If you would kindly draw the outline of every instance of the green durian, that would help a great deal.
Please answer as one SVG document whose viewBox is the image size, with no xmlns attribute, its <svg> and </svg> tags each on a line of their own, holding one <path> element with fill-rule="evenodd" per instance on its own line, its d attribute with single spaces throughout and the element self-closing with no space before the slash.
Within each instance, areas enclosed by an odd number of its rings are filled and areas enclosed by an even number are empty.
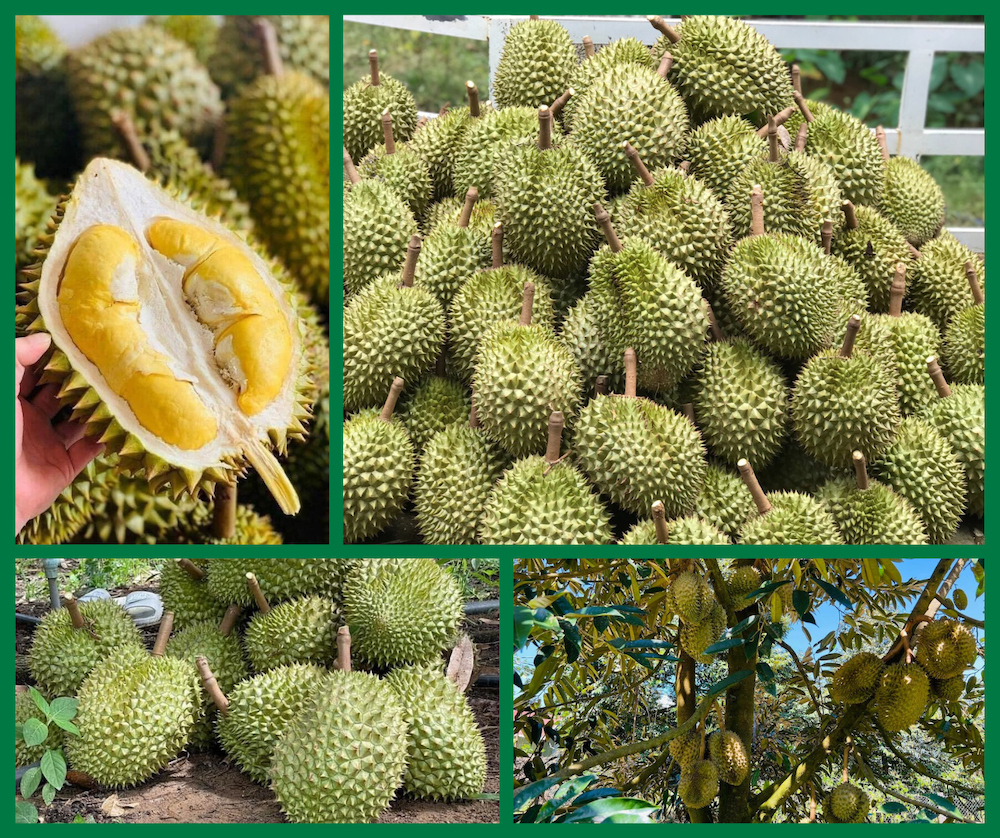
<svg viewBox="0 0 1000 838">
<path fill-rule="evenodd" d="M 355 295 L 378 277 L 400 270 L 406 258 L 407 246 L 413 236 L 417 234 L 417 224 L 407 204 L 387 185 L 378 181 L 363 181 L 354 185 L 344 200 L 343 213 L 343 270 L 344 286 L 348 295 Z"/>
<path fill-rule="evenodd" d="M 912 262 L 909 302 L 914 310 L 929 317 L 942 332 L 946 330 L 949 322 L 960 312 L 972 306 L 974 302 L 970 289 L 966 265 L 971 263 L 979 288 L 985 290 L 985 265 L 981 258 L 971 250 L 957 241 L 950 233 L 945 232 L 936 238 L 926 243 L 920 251 L 920 258 Z"/>
<path fill-rule="evenodd" d="M 736 537 L 745 522 L 758 513 L 753 501 L 740 477 L 710 462 L 706 467 L 703 487 L 695 503 L 694 514 L 706 522 L 711 524 L 731 539 Z"/>
<path fill-rule="evenodd" d="M 898 663 L 886 667 L 881 674 L 874 698 L 874 705 L 878 720 L 884 729 L 891 733 L 908 729 L 918 722 L 928 703 L 930 695 L 930 684 L 928 676 L 922 667 L 915 663 Z"/>
<path fill-rule="evenodd" d="M 574 68 L 569 80 L 568 87 L 573 89 L 574 93 L 565 104 L 562 113 L 563 120 L 568 130 L 573 131 L 573 120 L 583 96 L 595 80 L 609 73 L 634 64 L 655 71 L 656 65 L 648 47 L 636 38 L 628 37 L 613 41 L 603 46 L 592 56 L 587 58 Z"/>
<path fill-rule="evenodd" d="M 683 625 L 699 626 L 710 618 L 717 603 L 712 590 L 702 575 L 693 571 L 683 571 L 671 582 L 666 594 L 666 606 L 669 611 L 678 615 Z"/>
<path fill-rule="evenodd" d="M 887 162 L 884 188 L 878 207 L 879 211 L 897 227 L 909 243 L 918 248 L 938 234 L 944 224 L 945 212 L 945 199 L 939 186 L 932 176 L 913 159 L 903 156 L 895 156 Z"/>
<path fill-rule="evenodd" d="M 866 822 L 870 807 L 870 799 L 863 791 L 847 782 L 843 782 L 834 789 L 824 802 L 824 816 L 833 823 L 861 823 Z"/>
<path fill-rule="evenodd" d="M 466 204 L 467 213 L 463 212 L 457 223 L 443 223 L 438 225 L 425 237 L 415 269 L 414 285 L 431 291 L 447 311 L 457 292 L 476 271 L 490 267 L 490 254 L 484 247 L 483 231 L 470 223 L 476 205 L 473 192 L 467 197 Z"/>
<path fill-rule="evenodd" d="M 832 516 L 818 500 L 797 492 L 779 492 L 768 493 L 768 499 L 772 507 L 768 512 L 749 519 L 740 530 L 739 542 L 746 544 L 792 544 L 796 545 L 839 544 L 844 543 Z"/>
<path fill-rule="evenodd" d="M 711 523 L 694 515 L 689 515 L 667 522 L 667 544 L 705 544 L 728 545 L 732 542 Z M 619 543 L 627 545 L 651 545 L 660 543 L 655 530 L 655 522 L 651 520 L 641 520 L 626 532 Z"/>
<path fill-rule="evenodd" d="M 931 679 L 931 684 L 932 694 L 939 700 L 943 702 L 954 702 L 959 700 L 965 692 L 966 686 L 966 682 L 964 677 L 960 675 L 946 680 Z"/>
<path fill-rule="evenodd" d="M 958 311 L 950 320 L 944 334 L 942 354 L 953 381 L 960 384 L 985 384 L 985 303 L 981 293 L 976 282 L 974 297 L 977 301 L 975 305 Z"/>
<path fill-rule="evenodd" d="M 440 226 L 445 224 L 458 225 L 464 205 L 464 200 L 452 196 L 430 205 L 424 219 L 422 228 L 425 236 L 429 236 Z M 495 205 L 488 199 L 480 199 L 475 202 L 469 223 L 469 227 L 479 234 L 485 259 L 492 255 L 492 244 L 491 240 L 494 226 Z"/>
<path fill-rule="evenodd" d="M 704 122 L 689 134 L 687 158 L 690 162 L 689 172 L 709 187 L 720 201 L 729 202 L 733 181 L 750 164 L 766 156 L 767 152 L 767 141 L 759 135 L 751 123 L 738 116 L 723 116 Z"/>
<path fill-rule="evenodd" d="M 711 760 L 716 765 L 721 782 L 734 786 L 740 786 L 750 772 L 750 759 L 743 741 L 737 733 L 730 731 L 715 731 L 708 739 L 708 746 Z"/>
<path fill-rule="evenodd" d="M 56 749 L 62 746 L 64 735 L 62 729 L 53 723 L 47 723 L 45 715 L 39 708 L 31 694 L 27 689 L 23 687 L 23 691 L 17 691 L 15 695 L 15 723 L 16 729 L 30 719 L 34 719 L 46 725 L 48 732 L 46 739 L 40 744 L 32 746 L 27 745 L 22 735 L 15 735 L 15 767 L 20 768 L 28 766 L 42 759 L 46 751 Z"/>
<path fill-rule="evenodd" d="M 427 443 L 439 432 L 451 425 L 465 420 L 471 408 L 471 399 L 467 392 L 458 384 L 447 378 L 435 375 L 423 382 L 404 403 L 400 408 L 400 419 L 407 431 L 418 457 L 422 454 Z"/>
<path fill-rule="evenodd" d="M 417 109 L 413 96 L 405 86 L 391 75 L 379 72 L 376 53 L 373 49 L 369 54 L 372 72 L 343 91 L 343 146 L 356 164 L 366 153 L 383 139 L 381 116 L 386 109 L 392 114 L 396 139 L 400 142 L 406 142 L 413 136 L 417 125 Z"/>
<path fill-rule="evenodd" d="M 173 497 L 169 490 L 154 490 L 146 479 L 116 474 L 113 470 L 115 459 L 102 457 L 95 463 L 95 468 L 108 470 L 108 477 L 91 491 L 88 520 L 81 534 L 85 540 L 107 543 L 152 544 L 172 536 L 196 510 L 200 503 L 188 496 Z"/>
<path fill-rule="evenodd" d="M 985 388 L 980 385 L 955 385 L 948 396 L 938 398 L 922 410 L 917 416 L 933 427 L 951 446 L 966 474 L 968 510 L 977 517 L 983 518 L 985 513 Z"/>
<path fill-rule="evenodd" d="M 225 615 L 227 605 L 211 595 L 208 585 L 207 573 L 201 578 L 196 579 L 180 565 L 180 560 L 169 559 L 164 561 L 160 574 L 160 593 L 165 611 L 174 613 L 174 628 L 181 631 L 197 624 L 206 623 L 217 626 Z M 192 560 L 194 565 L 204 571 L 208 570 L 210 563 L 208 559 Z"/>
<path fill-rule="evenodd" d="M 336 635 L 341 619 L 332 600 L 316 596 L 307 596 L 278 604 L 266 612 L 258 612 L 246 628 L 245 641 L 248 659 L 256 673 L 295 663 L 324 665 L 334 662 L 336 646 Z"/>
<path fill-rule="evenodd" d="M 682 770 L 678 784 L 678 794 L 685 805 L 691 809 L 698 809 L 708 807 L 719 793 L 719 783 L 718 772 L 714 764 L 708 760 L 700 760 Z"/>
<path fill-rule="evenodd" d="M 830 511 L 845 542 L 851 544 L 927 544 L 926 530 L 920 515 L 908 501 L 888 487 L 876 481 L 870 481 L 863 487 L 844 477 L 820 487 L 816 496 Z"/>
<path fill-rule="evenodd" d="M 567 30 L 553 20 L 529 20 L 520 22 L 511 27 L 503 43 L 503 50 L 493 79 L 493 94 L 496 105 L 501 109 L 519 106 L 534 108 L 554 102 L 569 86 L 570 78 L 578 61 L 576 49 Z"/>
<path fill-rule="evenodd" d="M 689 733 L 674 737 L 669 744 L 669 752 L 683 770 L 687 768 L 700 760 L 702 753 L 702 742 L 701 735 L 696 729 Z"/>
<path fill-rule="evenodd" d="M 471 187 L 477 188 L 480 199 L 490 199 L 493 195 L 493 179 L 496 163 L 510 146 L 529 142 L 535 139 L 538 133 L 538 115 L 535 109 L 528 107 L 510 107 L 500 110 L 491 110 L 473 122 L 455 150 L 453 174 L 453 187 L 455 195 L 464 196 Z M 553 144 L 559 144 L 559 137 L 553 137 Z"/>
<path fill-rule="evenodd" d="M 969 629 L 957 621 L 944 619 L 927 623 L 917 638 L 917 662 L 933 679 L 946 680 L 961 676 L 976 660 L 978 653 L 975 639 Z"/>
<path fill-rule="evenodd" d="M 158 26 L 173 37 L 189 45 L 201 63 L 207 65 L 215 50 L 220 27 L 212 15 L 151 15 L 146 18 L 148 23 Z"/>
<path fill-rule="evenodd" d="M 761 585 L 761 574 L 755 567 L 749 565 L 735 568 L 726 580 L 727 588 L 736 610 L 741 610 L 752 604 L 752 600 L 746 600 L 747 596 L 757 590 Z"/>
<path fill-rule="evenodd" d="M 334 598 L 339 590 L 341 581 L 341 573 L 337 561 L 328 559 L 216 559 L 209 563 L 207 580 L 210 593 L 215 600 L 227 606 L 233 604 L 248 607 L 255 603 L 247 583 L 247 573 L 254 573 L 264 595 L 272 604 L 306 595 L 317 595 Z"/>
<path fill-rule="evenodd" d="M 869 652 L 862 652 L 855 655 L 841 665 L 834 674 L 829 690 L 831 699 L 836 703 L 855 704 L 866 703 L 873 696 L 878 685 L 881 673 L 885 665 L 880 656 Z"/>
<path fill-rule="evenodd" d="M 55 209 L 57 199 L 49 193 L 44 183 L 35 176 L 34 165 L 15 159 L 15 266 L 17 270 L 35 260 L 34 252 L 40 237 L 45 233 L 49 219 Z"/>
<path fill-rule="evenodd" d="M 835 235 L 832 245 L 832 252 L 841 257 L 858 272 L 868 287 L 871 310 L 875 312 L 887 312 L 889 308 L 892 284 L 898 264 L 914 265 L 907 242 L 895 226 L 876 211 L 867 206 L 852 207 L 845 202 L 847 218 L 843 228 Z"/>
<path fill-rule="evenodd" d="M 357 169 L 363 179 L 377 179 L 389 185 L 407 204 L 414 216 L 418 219 L 422 217 L 430 200 L 432 187 L 429 171 L 425 161 L 404 143 L 394 147 L 390 154 L 384 143 L 371 148 L 358 164 Z"/>
<path fill-rule="evenodd" d="M 705 664 L 710 664 L 714 659 L 714 654 L 706 654 L 706 649 L 719 640 L 726 629 L 726 617 L 725 612 L 721 605 L 713 600 L 709 614 L 700 624 L 685 623 L 681 627 L 680 636 L 680 644 L 684 651 L 699 662 Z"/>
<path fill-rule="evenodd" d="M 580 370 L 585 395 L 593 391 L 597 377 L 601 375 L 608 376 L 609 391 L 618 392 L 624 385 L 624 373 L 618 361 L 613 358 L 602 336 L 600 327 L 602 318 L 595 295 L 589 291 L 571 307 L 562 323 L 558 338 L 573 355 Z"/>
</svg>

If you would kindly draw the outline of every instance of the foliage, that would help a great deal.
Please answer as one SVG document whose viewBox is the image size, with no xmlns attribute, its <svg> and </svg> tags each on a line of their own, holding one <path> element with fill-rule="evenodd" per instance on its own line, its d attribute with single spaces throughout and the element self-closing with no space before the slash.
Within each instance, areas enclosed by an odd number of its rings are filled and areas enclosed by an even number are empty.
<svg viewBox="0 0 1000 838">
<path fill-rule="evenodd" d="M 649 823 L 657 807 L 644 801 L 619 796 L 617 790 L 605 788 L 587 789 L 596 779 L 593 775 L 584 775 L 560 785 L 553 781 L 545 780 L 517 789 L 514 801 L 514 823 Z M 525 809 L 525 805 L 537 800 Z"/>
<path fill-rule="evenodd" d="M 452 572 L 458 581 L 462 584 L 465 598 L 470 599 L 475 598 L 484 599 L 497 597 L 499 593 L 500 559 L 438 559 L 440 563 Z"/>
<path fill-rule="evenodd" d="M 33 823 L 38 821 L 38 809 L 27 800 L 35 795 L 41 785 L 41 797 L 46 805 L 51 805 L 57 792 L 65 786 L 67 767 L 63 748 L 49 748 L 42 756 L 38 766 L 27 769 L 22 776 L 19 789 L 22 800 L 16 801 L 16 822 Z M 21 739 L 29 746 L 38 746 L 45 742 L 49 735 L 49 725 L 53 724 L 72 735 L 79 735 L 79 730 L 73 722 L 78 708 L 78 699 L 63 697 L 48 702 L 36 688 L 30 687 L 30 693 L 36 705 L 45 717 L 45 722 L 32 717 L 20 725 L 15 725 L 15 740 Z"/>
<path fill-rule="evenodd" d="M 142 559 L 91 559 L 70 560 L 67 567 L 60 567 L 60 589 L 72 591 L 93 588 L 117 589 L 131 587 L 147 581 L 155 565 L 161 563 L 154 560 Z M 24 581 L 25 600 L 32 601 L 47 597 L 48 589 L 41 559 L 18 559 L 15 564 L 15 578 Z"/>
</svg>

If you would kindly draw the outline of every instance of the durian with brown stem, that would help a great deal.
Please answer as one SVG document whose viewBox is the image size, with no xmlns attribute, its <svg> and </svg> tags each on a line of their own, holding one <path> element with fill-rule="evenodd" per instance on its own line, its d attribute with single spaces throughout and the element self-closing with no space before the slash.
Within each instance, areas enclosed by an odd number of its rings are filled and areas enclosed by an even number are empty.
<svg viewBox="0 0 1000 838">
<path fill-rule="evenodd" d="M 896 227 L 873 208 L 866 206 L 856 206 L 846 199 L 842 204 L 845 225 L 833 240 L 832 252 L 841 257 L 858 272 L 868 287 L 871 309 L 875 312 L 887 312 L 889 307 L 891 288 L 897 265 L 901 263 L 908 265 L 912 262 L 910 246 Z"/>
<path fill-rule="evenodd" d="M 878 206 L 879 211 L 897 227 L 911 245 L 918 248 L 938 234 L 943 226 L 945 217 L 945 199 L 940 187 L 931 175 L 914 159 L 900 155 L 890 158 L 885 130 L 879 125 L 875 133 L 886 167 L 885 185 Z"/>
<path fill-rule="evenodd" d="M 210 595 L 206 579 L 208 560 L 176 559 L 178 560 L 166 560 L 160 573 L 160 593 L 166 610 L 175 613 L 175 625 L 180 631 L 200 622 L 220 623 L 225 615 L 227 606 Z"/>
<path fill-rule="evenodd" d="M 706 544 L 727 545 L 731 543 L 730 539 L 720 531 L 710 522 L 693 514 L 687 515 L 668 522 L 665 517 L 663 502 L 658 500 L 653 503 L 651 509 L 651 519 L 641 520 L 627 531 L 619 543 L 624 544 Z"/>
<path fill-rule="evenodd" d="M 577 52 L 567 30 L 555 21 L 539 20 L 537 15 L 528 20 L 520 22 L 511 27 L 504 42 L 503 50 L 496 70 L 493 88 L 497 106 L 502 109 L 518 106 L 537 108 L 542 105 L 549 105 L 566 90 L 572 72 L 577 63 Z"/>
<path fill-rule="evenodd" d="M 749 121 L 737 116 L 714 118 L 694 128 L 689 136 L 686 158 L 690 161 L 690 173 L 708 186 L 719 200 L 728 202 L 732 183 L 739 173 L 751 163 L 767 154 L 767 144 Z"/>
<path fill-rule="evenodd" d="M 388 108 L 394 114 L 396 138 L 400 141 L 409 141 L 417 126 L 417 107 L 412 95 L 403 84 L 390 75 L 380 71 L 377 51 L 373 49 L 369 51 L 369 74 L 345 90 L 343 94 L 343 144 L 353 161 L 359 162 L 364 155 L 382 139 L 380 116 Z"/>
<path fill-rule="evenodd" d="M 425 161 L 404 143 L 397 144 L 394 136 L 392 112 L 387 108 L 381 115 L 384 143 L 370 149 L 358 164 L 358 171 L 362 178 L 380 180 L 393 188 L 407 204 L 417 220 L 422 218 L 430 200 L 432 186 L 429 172 Z"/>
<path fill-rule="evenodd" d="M 985 263 L 982 258 L 960 242 L 949 231 L 944 231 L 936 238 L 926 243 L 920 250 L 920 257 L 912 263 L 910 304 L 914 310 L 927 316 L 944 332 L 953 318 L 960 312 L 972 306 L 974 302 L 969 292 L 967 265 L 972 265 L 979 288 L 985 291 Z"/>
<path fill-rule="evenodd" d="M 283 544 L 283 536 L 273 527 L 270 517 L 258 514 L 252 507 L 237 503 L 237 487 L 224 487 L 217 491 L 210 508 L 204 505 L 195 509 L 181 528 L 178 543 L 203 544 L 278 545 Z"/>
<path fill-rule="evenodd" d="M 832 516 L 819 501 L 808 495 L 797 492 L 773 492 L 768 495 L 764 493 L 749 462 L 741 458 L 737 466 L 757 507 L 758 514 L 747 521 L 740 530 L 738 541 L 747 544 L 793 544 L 797 545 L 832 544 L 844 544 L 843 539 Z"/>
<path fill-rule="evenodd" d="M 971 291 L 974 304 L 952 316 L 945 331 L 942 355 L 953 381 L 959 384 L 974 384 L 983 385 L 985 381 L 985 300 L 983 291 L 979 284 L 974 264 L 970 259 L 965 264 L 966 275 Z"/>
</svg>

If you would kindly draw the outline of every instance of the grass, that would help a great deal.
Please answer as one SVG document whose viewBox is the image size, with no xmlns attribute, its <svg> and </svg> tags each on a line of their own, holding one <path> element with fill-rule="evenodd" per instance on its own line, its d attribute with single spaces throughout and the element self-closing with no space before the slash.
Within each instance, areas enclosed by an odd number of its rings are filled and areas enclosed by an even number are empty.
<svg viewBox="0 0 1000 838">
<path fill-rule="evenodd" d="M 447 567 L 459 581 L 463 585 L 465 596 L 470 599 L 478 599 L 483 600 L 499 598 L 499 581 L 500 559 L 438 559 L 439 563 Z"/>
<path fill-rule="evenodd" d="M 86 588 L 102 588 L 111 589 L 131 587 L 145 582 L 160 562 L 143 559 L 84 559 L 69 563 L 69 568 L 60 568 L 60 591 L 74 591 Z M 15 559 L 15 577 L 25 583 L 25 598 L 32 601 L 48 597 L 48 586 L 41 560 L 33 559 Z"/>
</svg>

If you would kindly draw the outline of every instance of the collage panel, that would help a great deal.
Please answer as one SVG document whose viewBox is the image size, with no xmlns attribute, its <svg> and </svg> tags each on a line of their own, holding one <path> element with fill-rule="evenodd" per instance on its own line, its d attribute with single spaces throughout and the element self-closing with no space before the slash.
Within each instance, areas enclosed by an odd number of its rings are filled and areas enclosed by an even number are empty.
<svg viewBox="0 0 1000 838">
<path fill-rule="evenodd" d="M 214 559 L 15 559 L 15 743 L 18 822 L 177 823 L 309 823 L 490 824 L 499 822 L 499 728 L 500 560 L 415 558 L 301 559 Z"/>
<path fill-rule="evenodd" d="M 519 823 L 985 823 L 985 559 L 515 559 L 513 570 L 513 822 Z"/>
<path fill-rule="evenodd" d="M 329 544 L 329 17 L 312 15 L 16 15 L 15 155 L 16 299 L 16 541 L 23 544 Z"/>
</svg>

